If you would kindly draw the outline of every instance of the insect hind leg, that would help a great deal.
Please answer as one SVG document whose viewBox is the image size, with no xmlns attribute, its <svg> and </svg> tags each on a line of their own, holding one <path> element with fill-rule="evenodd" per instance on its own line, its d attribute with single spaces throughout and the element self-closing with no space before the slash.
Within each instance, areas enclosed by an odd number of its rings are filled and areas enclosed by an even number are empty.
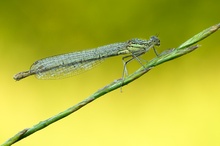
<svg viewBox="0 0 220 146">
<path fill-rule="evenodd" d="M 127 76 L 128 75 L 128 71 L 126 65 L 131 61 L 134 59 L 133 55 L 127 55 L 129 56 L 125 56 L 122 58 L 123 64 L 123 68 L 122 79 L 124 79 L 125 74 Z M 133 57 L 129 59 L 130 60 L 125 61 L 125 58 L 130 58 L 128 57 Z"/>
<path fill-rule="evenodd" d="M 123 64 L 124 65 L 123 68 L 122 78 L 121 91 L 122 93 L 122 86 L 124 82 L 124 77 L 128 75 L 128 71 L 126 66 L 127 66 L 128 63 L 135 59 L 139 62 L 139 64 L 145 68 L 141 60 L 139 60 L 141 59 L 137 57 L 141 55 L 145 53 L 141 53 L 137 55 L 136 54 L 132 54 L 127 56 L 125 56 L 122 58 Z M 128 57 L 132 57 L 126 61 L 125 60 L 126 58 L 130 58 Z"/>
</svg>

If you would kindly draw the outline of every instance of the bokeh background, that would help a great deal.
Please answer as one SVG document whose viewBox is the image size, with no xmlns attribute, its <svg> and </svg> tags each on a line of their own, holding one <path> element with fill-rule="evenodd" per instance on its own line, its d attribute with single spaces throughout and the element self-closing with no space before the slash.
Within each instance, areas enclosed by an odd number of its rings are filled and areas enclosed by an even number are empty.
<svg viewBox="0 0 220 146">
<path fill-rule="evenodd" d="M 33 76 L 17 82 L 12 79 L 13 75 L 21 71 L 28 70 L 32 63 L 37 60 L 48 56 L 96 47 L 117 42 L 123 42 L 135 37 L 148 39 L 152 35 L 160 34 L 161 46 L 156 49 L 160 52 L 166 49 L 176 47 L 195 34 L 211 26 L 220 22 L 219 12 L 220 0 L 172 0 L 168 1 L 164 0 L 155 1 L 143 0 L 119 0 L 105 1 L 101 0 L 93 1 L 84 0 L 78 1 L 65 0 L 61 1 L 57 0 L 51 1 L 45 0 L 32 1 L 28 0 L 14 1 L 0 0 L 0 7 L 0 113 L 1 117 L 0 124 L 0 144 L 22 129 L 32 126 L 58 113 L 79 102 L 107 84 L 122 76 L 122 64 L 121 57 L 110 58 L 99 66 L 83 74 L 61 80 L 38 80 Z M 119 89 L 104 96 L 73 114 L 26 138 L 14 144 L 18 146 L 61 145 L 102 146 L 123 145 L 132 146 L 136 145 L 143 146 L 204 146 L 209 145 L 220 146 L 220 50 L 220 31 L 200 42 L 202 46 L 197 50 L 187 55 L 159 66 L 129 85 L 124 87 L 122 94 Z M 131 73 L 141 66 L 137 63 L 131 63 L 128 68 Z M 144 56 L 146 60 L 155 57 L 152 51 Z"/>
</svg>

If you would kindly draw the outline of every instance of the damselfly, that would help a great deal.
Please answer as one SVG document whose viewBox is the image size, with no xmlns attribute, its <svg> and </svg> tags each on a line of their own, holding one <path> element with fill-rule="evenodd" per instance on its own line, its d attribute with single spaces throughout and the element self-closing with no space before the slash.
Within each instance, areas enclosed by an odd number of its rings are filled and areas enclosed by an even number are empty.
<svg viewBox="0 0 220 146">
<path fill-rule="evenodd" d="M 14 77 L 15 80 L 18 81 L 22 79 L 31 75 L 35 75 L 39 79 L 58 79 L 67 77 L 78 74 L 90 69 L 99 64 L 106 58 L 113 57 L 113 56 L 126 55 L 122 58 L 124 65 L 122 80 L 127 71 L 126 64 L 135 59 L 141 64 L 140 58 L 137 58 L 151 49 L 152 47 L 156 55 L 158 55 L 154 47 L 160 45 L 160 41 L 157 36 L 153 36 L 148 40 L 136 39 L 132 39 L 126 42 L 112 44 L 100 47 L 93 49 L 63 54 L 50 57 L 39 60 L 32 64 L 30 70 L 18 73 Z M 131 58 L 125 62 L 124 60 L 125 58 Z"/>
</svg>

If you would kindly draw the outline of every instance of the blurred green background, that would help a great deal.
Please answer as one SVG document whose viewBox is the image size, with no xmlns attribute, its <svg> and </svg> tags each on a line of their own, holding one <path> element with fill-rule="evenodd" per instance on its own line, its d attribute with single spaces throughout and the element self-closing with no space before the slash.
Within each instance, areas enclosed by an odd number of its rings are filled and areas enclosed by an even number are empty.
<svg viewBox="0 0 220 146">
<path fill-rule="evenodd" d="M 112 58 L 107 60 L 99 66 L 83 74 L 62 80 L 38 80 L 34 77 L 29 77 L 16 83 L 12 78 L 14 74 L 28 69 L 34 61 L 48 56 L 96 47 L 117 42 L 123 42 L 135 37 L 148 39 L 152 35 L 160 34 L 161 46 L 156 50 L 160 52 L 169 48 L 176 47 L 195 34 L 215 24 L 220 22 L 219 12 L 220 0 L 214 0 L 172 0 L 168 1 L 162 0 L 156 1 L 134 0 L 90 1 L 86 0 L 78 1 L 63 0 L 59 1 L 40 0 L 36 1 L 25 0 L 13 1 L 0 0 L 0 56 L 1 60 L 0 83 L 0 144 L 19 131 L 35 124 L 56 114 L 77 103 L 109 83 L 122 76 L 122 64 L 121 57 Z M 124 145 L 131 146 L 137 145 L 158 146 L 204 146 L 209 145 L 220 146 L 220 65 L 220 48 L 220 31 L 200 42 L 202 46 L 197 50 L 187 55 L 157 67 L 136 81 L 124 87 L 121 94 L 119 89 L 108 94 L 78 111 L 74 114 L 14 144 L 18 146 L 61 145 L 78 145 L 85 146 L 89 145 L 100 146 Z M 131 73 L 141 66 L 137 63 L 131 63 L 128 68 Z M 147 60 L 156 56 L 151 52 L 144 56 Z"/>
</svg>

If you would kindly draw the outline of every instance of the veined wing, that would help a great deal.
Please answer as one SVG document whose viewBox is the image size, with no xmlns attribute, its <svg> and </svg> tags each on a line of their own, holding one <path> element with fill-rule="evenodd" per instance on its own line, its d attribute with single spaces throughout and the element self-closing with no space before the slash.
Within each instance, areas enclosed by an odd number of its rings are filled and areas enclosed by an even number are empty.
<svg viewBox="0 0 220 146">
<path fill-rule="evenodd" d="M 98 65 L 103 62 L 104 59 L 98 58 L 100 59 L 94 59 L 94 55 L 91 55 L 91 50 L 90 52 L 86 51 L 81 51 L 83 52 L 77 52 L 60 55 L 54 56 L 36 61 L 31 67 L 30 71 L 33 72 L 38 79 L 60 79 L 68 77 L 75 75 L 80 74 Z"/>
</svg>

